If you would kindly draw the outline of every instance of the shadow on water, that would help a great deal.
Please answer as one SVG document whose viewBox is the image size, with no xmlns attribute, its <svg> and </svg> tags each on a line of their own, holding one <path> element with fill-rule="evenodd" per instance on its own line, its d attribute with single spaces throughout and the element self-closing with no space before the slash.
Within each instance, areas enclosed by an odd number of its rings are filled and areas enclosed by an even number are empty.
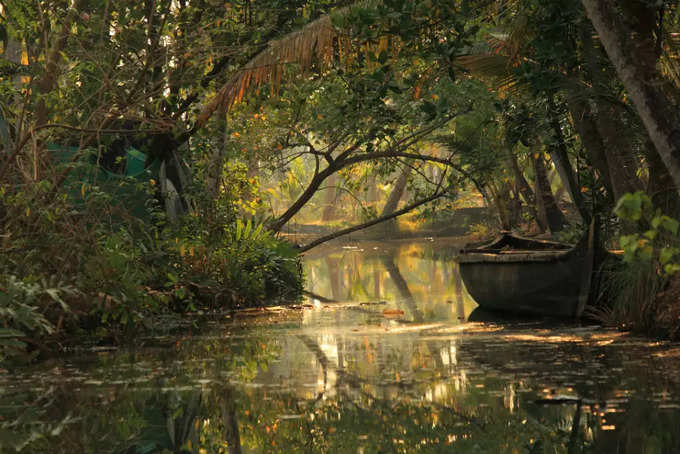
<svg viewBox="0 0 680 454">
<path fill-rule="evenodd" d="M 28 369 L 0 373 L 0 452 L 149 454 L 154 453 L 500 453 L 680 453 L 680 345 L 655 342 L 593 327 L 547 325 L 539 320 L 466 321 L 475 307 L 460 282 L 449 244 L 405 242 L 393 247 L 377 243 L 359 247 L 326 249 L 325 253 L 306 257 L 306 269 L 310 292 L 336 302 L 312 304 L 313 308 L 266 313 L 257 317 L 249 313 L 213 321 L 198 334 L 144 339 L 135 349 L 90 351 Z"/>
</svg>

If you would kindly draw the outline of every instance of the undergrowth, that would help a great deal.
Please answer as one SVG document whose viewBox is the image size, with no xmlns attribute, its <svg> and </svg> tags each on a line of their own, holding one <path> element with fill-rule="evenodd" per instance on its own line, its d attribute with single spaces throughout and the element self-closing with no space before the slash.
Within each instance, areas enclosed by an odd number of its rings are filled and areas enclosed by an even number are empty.
<svg viewBox="0 0 680 454">
<path fill-rule="evenodd" d="M 625 254 L 619 258 L 610 258 L 600 272 L 600 300 L 604 302 L 595 309 L 595 317 L 607 324 L 657 337 L 680 338 L 680 264 L 680 222 L 656 209 L 648 196 L 641 192 L 624 195 L 617 204 L 616 213 L 629 232 L 619 236 L 618 240 Z"/>
<path fill-rule="evenodd" d="M 105 342 L 118 342 L 130 338 L 141 329 L 148 329 L 152 316 L 193 311 L 221 310 L 299 300 L 302 289 L 302 271 L 295 249 L 263 228 L 262 223 L 241 220 L 231 194 L 223 194 L 218 200 L 197 196 L 189 213 L 171 224 L 156 201 L 154 180 L 145 185 L 135 180 L 121 179 L 118 185 L 144 202 L 146 215 L 142 218 L 131 214 L 109 188 L 73 179 L 61 185 L 54 184 L 55 178 L 46 178 L 40 181 L 1 186 L 0 192 L 0 359 L 15 358 L 31 359 L 39 352 L 52 350 L 56 342 L 77 335 L 88 335 Z"/>
</svg>

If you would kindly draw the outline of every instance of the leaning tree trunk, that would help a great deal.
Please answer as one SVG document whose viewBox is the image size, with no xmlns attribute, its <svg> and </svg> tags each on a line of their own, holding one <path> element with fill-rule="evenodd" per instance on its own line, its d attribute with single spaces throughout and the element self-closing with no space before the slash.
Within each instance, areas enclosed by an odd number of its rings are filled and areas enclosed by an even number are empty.
<svg viewBox="0 0 680 454">
<path fill-rule="evenodd" d="M 624 127 L 618 115 L 614 106 L 606 105 L 596 98 L 593 102 L 597 109 L 596 118 L 596 126 L 605 144 L 605 157 L 607 161 L 612 181 L 615 200 L 619 200 L 623 194 L 635 192 L 642 189 L 643 185 L 637 175 L 638 171 L 635 155 L 630 142 L 623 136 Z"/>
<path fill-rule="evenodd" d="M 532 153 L 532 159 L 534 168 L 537 205 L 537 210 L 540 216 L 547 224 L 551 232 L 557 232 L 562 230 L 566 222 L 563 214 L 560 210 L 550 187 L 544 160 L 542 153 L 536 153 L 536 155 Z"/>
<path fill-rule="evenodd" d="M 514 177 L 515 183 L 517 190 L 525 200 L 530 215 L 539 222 L 539 228 L 543 231 L 547 230 L 547 225 L 542 223 L 539 220 L 536 210 L 536 200 L 534 192 L 531 188 L 518 164 L 516 155 L 511 148 L 508 154 L 507 161 Z"/>
<path fill-rule="evenodd" d="M 548 97 L 548 106 L 550 122 L 552 128 L 555 135 L 556 145 L 550 150 L 550 155 L 560 176 L 562 183 L 573 202 L 576 206 L 580 216 L 586 225 L 590 223 L 590 216 L 587 210 L 576 179 L 576 175 L 570 162 L 568 156 L 567 148 L 565 144 L 565 140 L 560 123 L 552 97 Z"/>
<path fill-rule="evenodd" d="M 382 210 L 381 217 L 394 213 L 405 192 L 408 181 L 411 171 L 411 167 L 404 167 L 399 175 L 389 196 Z M 386 233 L 395 233 L 397 229 L 396 218 L 385 222 Z"/>
<path fill-rule="evenodd" d="M 496 188 L 491 182 L 488 186 L 488 191 L 491 197 L 490 202 L 494 204 L 498 215 L 498 219 L 502 230 L 510 230 L 511 228 L 510 212 L 502 193 L 502 188 L 500 189 Z"/>
<path fill-rule="evenodd" d="M 604 143 L 597 129 L 590 106 L 583 100 L 572 94 L 568 99 L 568 106 L 572 121 L 590 161 L 597 172 L 599 180 L 606 190 L 609 203 L 613 205 L 614 197 L 614 192 L 612 180 L 604 151 Z"/>
<path fill-rule="evenodd" d="M 624 193 L 641 190 L 643 185 L 638 177 L 638 165 L 632 143 L 626 132 L 626 128 L 623 124 L 619 106 L 604 100 L 605 96 L 598 93 L 603 93 L 615 96 L 610 87 L 611 83 L 592 41 L 592 28 L 585 22 L 581 28 L 581 36 L 584 59 L 588 70 L 595 95 L 591 97 L 591 104 L 595 111 L 594 121 L 604 145 L 604 155 L 610 172 L 614 194 L 614 199 L 618 200 Z"/>
<path fill-rule="evenodd" d="M 339 189 L 337 188 L 338 180 L 338 174 L 334 174 L 329 177 L 328 182 L 328 186 L 325 190 L 326 192 L 324 198 L 324 207 L 322 213 L 322 222 L 328 222 L 334 220 L 336 217 L 336 207 L 335 205 L 339 195 Z"/>
<path fill-rule="evenodd" d="M 664 79 L 654 64 L 649 64 L 649 37 L 641 37 L 633 33 L 623 22 L 616 9 L 616 3 L 612 0 L 581 0 L 594 27 L 627 92 L 636 108 L 651 140 L 672 178 L 676 192 L 680 187 L 680 133 L 678 117 L 670 102 L 666 98 L 661 89 Z"/>
<path fill-rule="evenodd" d="M 680 200 L 673 189 L 673 182 L 671 177 L 656 151 L 653 144 L 648 139 L 643 148 L 648 167 L 649 177 L 646 192 L 651 196 L 654 206 L 660 208 L 664 214 L 676 217 L 680 214 Z"/>
</svg>

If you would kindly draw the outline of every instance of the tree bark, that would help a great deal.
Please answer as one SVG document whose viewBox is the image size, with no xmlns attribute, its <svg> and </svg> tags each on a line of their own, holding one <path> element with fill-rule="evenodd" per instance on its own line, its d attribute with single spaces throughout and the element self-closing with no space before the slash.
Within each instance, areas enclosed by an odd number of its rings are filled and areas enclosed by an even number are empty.
<svg viewBox="0 0 680 454">
<path fill-rule="evenodd" d="M 496 187 L 491 182 L 488 186 L 491 197 L 489 201 L 495 205 L 500 225 L 502 230 L 509 230 L 512 228 L 510 210 L 507 198 L 504 193 L 505 187 Z"/>
<path fill-rule="evenodd" d="M 381 213 L 381 217 L 391 215 L 396 209 L 405 192 L 408 181 L 411 171 L 410 167 L 404 167 L 395 182 Z M 386 222 L 385 230 L 387 234 L 394 233 L 396 232 L 397 228 L 396 218 L 393 218 Z"/>
<path fill-rule="evenodd" d="M 544 232 L 548 226 L 539 221 L 536 209 L 536 199 L 534 191 L 531 188 L 519 166 L 515 153 L 511 150 L 507 159 L 510 168 L 513 174 L 515 181 L 515 185 L 519 194 L 521 194 L 524 199 L 530 215 L 539 222 L 539 228 Z"/>
<path fill-rule="evenodd" d="M 623 22 L 616 9 L 616 3 L 612 0 L 581 0 L 606 51 L 638 112 L 650 138 L 673 180 L 675 192 L 680 188 L 680 129 L 678 129 L 678 116 L 660 88 L 663 84 L 663 77 L 655 66 L 650 64 L 648 40 L 632 32 Z"/>
<path fill-rule="evenodd" d="M 613 184 L 604 150 L 605 146 L 595 124 L 592 112 L 589 105 L 583 100 L 573 96 L 568 100 L 568 106 L 572 120 L 580 138 L 582 145 L 587 153 L 590 161 L 597 172 L 600 180 L 606 191 L 610 204 L 613 205 L 614 195 Z"/>
<path fill-rule="evenodd" d="M 49 51 L 45 57 L 45 71 L 40 77 L 36 79 L 37 92 L 44 96 L 39 96 L 36 111 L 36 125 L 48 124 L 48 110 L 45 99 L 45 96 L 54 89 L 57 83 L 60 72 L 59 63 L 62 57 L 61 53 L 71 35 L 73 22 L 77 16 L 80 6 L 80 1 L 76 1 L 68 11 L 62 22 L 59 34 L 54 40 L 53 44 Z"/>
<path fill-rule="evenodd" d="M 291 206 L 271 225 L 270 230 L 276 232 L 280 231 L 283 226 L 311 199 L 325 180 L 341 168 L 333 165 L 330 165 L 320 172 L 316 173 L 305 190 Z"/>
<path fill-rule="evenodd" d="M 660 208 L 664 214 L 676 217 L 680 214 L 680 200 L 673 189 L 673 182 L 671 177 L 656 151 L 653 144 L 648 140 L 643 149 L 648 166 L 649 178 L 646 191 L 652 199 L 654 206 Z"/>
<path fill-rule="evenodd" d="M 549 117 L 551 126 L 555 135 L 556 142 L 555 146 L 551 147 L 550 155 L 560 176 L 562 183 L 573 202 L 576 206 L 580 216 L 586 225 L 590 223 L 590 215 L 587 210 L 579 186 L 576 181 L 575 173 L 570 163 L 564 137 L 552 98 L 548 98 Z"/>
<path fill-rule="evenodd" d="M 562 230 L 565 224 L 565 219 L 563 214 L 560 210 L 553 195 L 547 175 L 544 158 L 541 153 L 532 154 L 532 158 L 535 176 L 535 188 L 537 203 L 537 210 L 548 226 L 551 232 L 557 232 Z"/>
<path fill-rule="evenodd" d="M 326 188 L 326 193 L 324 199 L 324 206 L 322 214 L 322 221 L 327 222 L 332 221 L 336 216 L 336 211 L 335 204 L 338 198 L 339 190 L 335 187 L 338 183 L 338 178 L 337 174 L 333 174 L 329 179 L 329 187 Z"/>
<path fill-rule="evenodd" d="M 590 99 L 591 106 L 595 112 L 593 119 L 603 143 L 603 153 L 606 161 L 612 184 L 614 200 L 618 200 L 622 195 L 628 192 L 634 192 L 642 189 L 642 184 L 637 175 L 638 166 L 631 141 L 625 134 L 626 129 L 622 122 L 619 107 L 610 102 L 604 101 L 605 96 L 609 94 L 616 96 L 612 91 L 610 78 L 606 72 L 606 68 L 602 63 L 592 41 L 592 29 L 586 22 L 581 25 L 581 36 L 583 55 L 593 89 L 593 94 Z"/>
</svg>

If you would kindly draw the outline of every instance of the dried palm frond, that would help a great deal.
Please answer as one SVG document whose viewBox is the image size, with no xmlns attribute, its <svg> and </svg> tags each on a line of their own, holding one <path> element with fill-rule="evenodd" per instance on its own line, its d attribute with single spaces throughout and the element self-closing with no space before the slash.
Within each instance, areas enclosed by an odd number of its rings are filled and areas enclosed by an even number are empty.
<svg viewBox="0 0 680 454">
<path fill-rule="evenodd" d="M 664 37 L 664 45 L 662 51 L 662 55 L 660 60 L 662 73 L 671 80 L 676 88 L 680 88 L 680 33 L 667 33 Z"/>
<path fill-rule="evenodd" d="M 458 65 L 473 74 L 487 77 L 502 78 L 509 76 L 511 70 L 509 65 L 510 61 L 507 56 L 487 53 L 480 53 L 461 56 L 455 58 L 454 63 Z"/>
<path fill-rule="evenodd" d="M 202 127 L 214 112 L 221 106 L 229 107 L 236 102 L 240 102 L 249 88 L 260 85 L 265 82 L 272 82 L 273 87 L 279 87 L 283 66 L 287 64 L 296 63 L 304 70 L 309 69 L 315 61 L 325 64 L 329 63 L 333 54 L 334 41 L 340 45 L 349 45 L 346 39 L 342 39 L 332 25 L 330 15 L 324 15 L 301 29 L 269 43 L 266 48 L 249 61 L 241 70 L 227 81 L 200 114 L 196 122 L 196 127 Z"/>
</svg>

